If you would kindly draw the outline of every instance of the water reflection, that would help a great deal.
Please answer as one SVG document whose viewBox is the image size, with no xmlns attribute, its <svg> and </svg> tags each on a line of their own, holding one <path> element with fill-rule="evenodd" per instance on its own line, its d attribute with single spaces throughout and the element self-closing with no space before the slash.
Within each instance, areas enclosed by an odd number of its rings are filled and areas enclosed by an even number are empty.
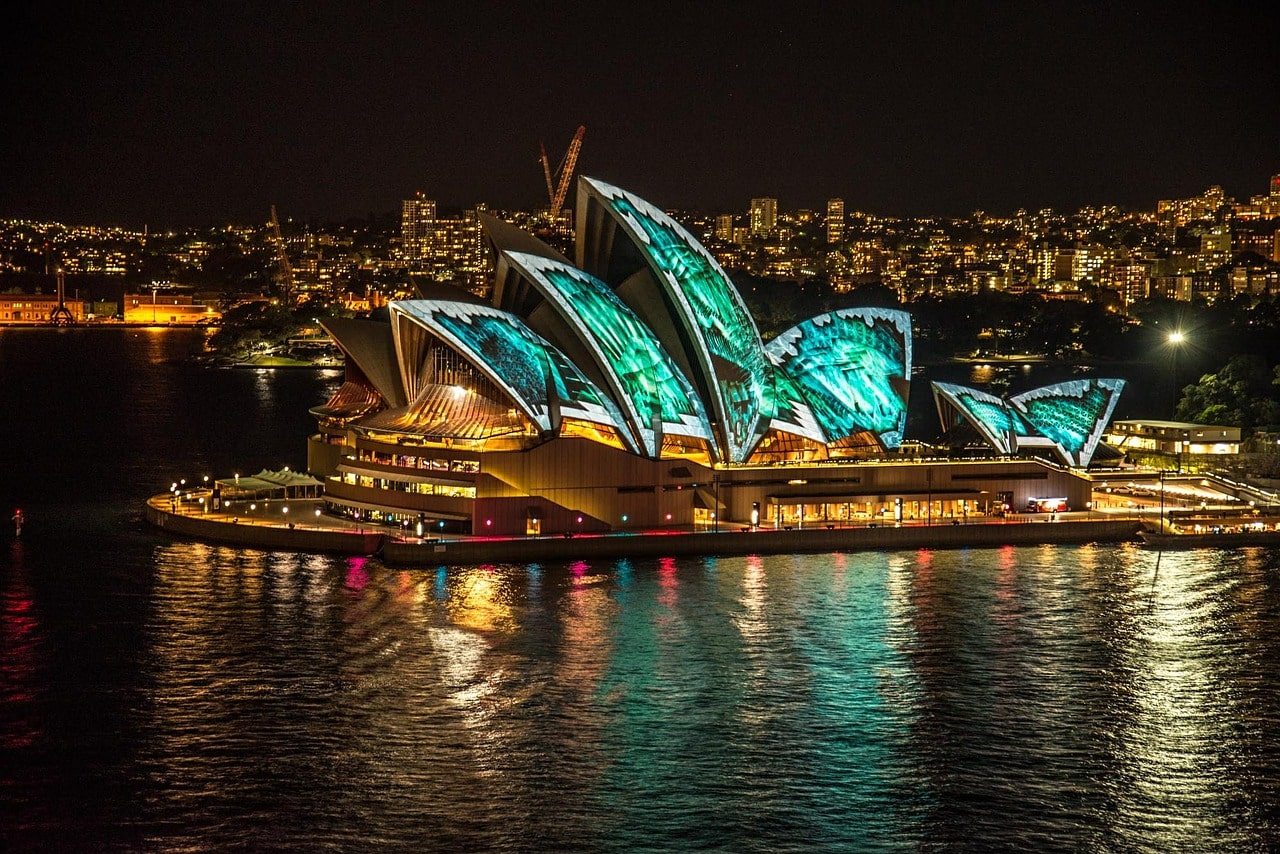
<svg viewBox="0 0 1280 854">
<path fill-rule="evenodd" d="M 0 703 L 5 711 L 0 734 L 0 745 L 10 751 L 33 746 L 41 738 L 43 731 L 39 712 L 43 691 L 43 631 L 33 589 L 28 578 L 25 557 L 25 544 L 20 538 L 16 538 L 5 546 L 8 552 L 9 570 L 5 573 L 3 590 L 0 594 L 0 666 Z"/>
<path fill-rule="evenodd" d="M 1275 776 L 1276 688 L 1261 676 L 1279 639 L 1264 614 L 1276 610 L 1275 561 L 1256 556 L 1242 566 L 1192 555 L 1162 556 L 1158 578 L 1149 551 L 1104 546 L 766 557 L 393 570 L 372 559 L 321 558 L 172 543 L 159 548 L 146 658 L 146 734 L 138 760 L 150 782 L 141 821 L 169 846 L 250 843 L 249 829 L 265 838 L 352 839 L 375 831 L 407 843 L 411 828 L 450 827 L 443 838 L 459 849 L 520 847 L 523 839 L 556 849 L 728 845 L 736 850 L 794 838 L 843 849 L 1030 845 L 1029 840 L 1073 840 L 1085 849 L 1197 849 L 1208 839 L 1256 850 L 1271 825 L 1266 803 Z M 270 791 L 272 820 L 185 838 L 170 825 L 178 815 L 244 814 Z M 343 801 L 359 800 L 366 821 L 351 822 Z M 313 830 L 287 817 L 312 813 Z"/>
<path fill-rule="evenodd" d="M 1239 820 L 1238 805 L 1248 800 L 1240 785 L 1252 772 L 1234 737 L 1251 711 L 1241 707 L 1235 685 L 1239 672 L 1234 656 L 1224 655 L 1219 633 L 1224 616 L 1235 611 L 1232 594 L 1248 579 L 1248 564 L 1205 559 L 1205 552 L 1181 552 L 1158 555 L 1158 563 L 1152 569 L 1152 593 L 1147 609 L 1126 648 L 1136 715 L 1121 737 L 1127 777 L 1133 784 L 1118 795 L 1118 822 L 1128 832 L 1146 838 L 1153 847 L 1165 850 L 1186 848 L 1206 839 L 1217 839 L 1225 849 L 1242 850 L 1256 847 L 1260 841 Z"/>
</svg>

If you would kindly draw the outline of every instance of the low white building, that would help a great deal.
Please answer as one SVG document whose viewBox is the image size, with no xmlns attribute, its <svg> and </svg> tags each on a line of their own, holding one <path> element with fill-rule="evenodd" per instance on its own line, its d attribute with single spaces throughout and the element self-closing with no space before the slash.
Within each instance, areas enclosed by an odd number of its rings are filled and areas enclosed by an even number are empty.
<svg viewBox="0 0 1280 854">
<path fill-rule="evenodd" d="M 1240 452 L 1241 429 L 1237 427 L 1141 419 L 1114 421 L 1106 442 L 1124 451 L 1141 451 L 1170 454 L 1236 455 Z"/>
</svg>

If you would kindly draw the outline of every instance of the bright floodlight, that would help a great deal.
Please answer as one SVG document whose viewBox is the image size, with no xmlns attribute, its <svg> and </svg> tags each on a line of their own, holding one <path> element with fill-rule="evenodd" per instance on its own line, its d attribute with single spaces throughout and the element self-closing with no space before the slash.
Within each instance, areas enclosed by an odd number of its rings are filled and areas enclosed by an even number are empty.
<svg viewBox="0 0 1280 854">
<path fill-rule="evenodd" d="M 1184 340 L 1184 336 L 1182 332 L 1178 331 L 1174 331 L 1169 334 L 1168 341 L 1173 344 L 1181 344 Z"/>
</svg>

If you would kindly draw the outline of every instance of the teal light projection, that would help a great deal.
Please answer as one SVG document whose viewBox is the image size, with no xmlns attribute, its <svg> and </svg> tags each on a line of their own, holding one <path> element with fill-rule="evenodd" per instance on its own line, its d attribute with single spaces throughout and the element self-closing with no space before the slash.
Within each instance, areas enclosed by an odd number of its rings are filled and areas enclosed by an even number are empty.
<svg viewBox="0 0 1280 854">
<path fill-rule="evenodd" d="M 559 428 L 559 419 L 553 417 L 554 408 L 559 408 L 560 413 L 607 425 L 623 433 L 620 413 L 607 397 L 560 352 L 515 316 L 495 308 L 453 301 L 415 300 L 392 303 L 392 309 L 407 315 L 450 345 L 512 397 L 514 402 L 545 432 Z"/>
<path fill-rule="evenodd" d="M 875 434 L 886 449 L 900 446 L 905 428 L 911 357 L 911 328 L 909 315 L 899 310 L 868 308 L 841 310 L 809 319 L 779 335 L 765 347 L 768 357 L 791 377 L 802 391 L 827 440 L 833 442 L 866 431 Z"/>
<path fill-rule="evenodd" d="M 934 396 L 947 402 L 976 428 L 993 447 L 1004 453 L 1016 453 L 1021 445 L 1030 446 L 1036 444 L 1033 439 L 1050 440 L 1066 464 L 1083 467 L 1088 466 L 1125 384 L 1122 379 L 1088 379 L 1070 381 L 1039 388 L 1013 396 L 1005 400 L 975 389 L 944 383 L 933 382 Z"/>
<path fill-rule="evenodd" d="M 775 413 L 770 426 L 775 429 L 800 435 L 819 443 L 827 444 L 828 440 L 827 434 L 819 422 L 805 394 L 796 381 L 780 367 L 774 364 L 771 374 L 772 378 L 772 406 L 768 408 Z"/>
<path fill-rule="evenodd" d="M 574 330 L 594 356 L 648 456 L 657 457 L 660 451 L 660 438 L 652 427 L 655 414 L 660 419 L 663 432 L 711 440 L 710 422 L 692 386 L 664 350 L 654 334 L 605 283 L 576 268 L 556 260 L 517 252 L 503 253 L 556 309 L 561 320 Z"/>
<path fill-rule="evenodd" d="M 640 450 L 634 440 L 626 430 L 624 416 L 610 396 L 592 382 L 562 351 L 543 339 L 543 343 L 553 368 L 552 375 L 556 395 L 560 405 L 561 416 L 606 426 L 616 432 L 629 451 L 636 452 Z"/>
<path fill-rule="evenodd" d="M 1088 379 L 1064 382 L 1029 391 L 1009 398 L 1011 406 L 1021 410 L 1025 418 L 1040 434 L 1052 440 L 1074 465 L 1087 467 L 1113 411 L 1126 381 L 1119 379 Z"/>
<path fill-rule="evenodd" d="M 764 353 L 757 328 L 728 275 L 693 237 L 663 212 L 638 197 L 603 182 L 583 178 L 585 184 L 597 194 L 644 255 L 651 269 L 675 304 L 681 325 L 698 340 L 694 355 L 700 362 L 699 368 L 716 394 L 712 404 L 722 424 L 730 462 L 744 462 L 766 430 L 773 413 L 765 411 L 771 400 L 768 391 L 770 363 Z"/>
<path fill-rule="evenodd" d="M 1012 454 L 1016 452 L 1016 436 L 1029 434 L 1029 427 L 1007 404 L 1003 399 L 982 391 L 949 383 L 933 382 L 934 397 L 940 397 L 949 403 L 976 429 L 981 433 L 985 440 L 1001 453 Z"/>
</svg>

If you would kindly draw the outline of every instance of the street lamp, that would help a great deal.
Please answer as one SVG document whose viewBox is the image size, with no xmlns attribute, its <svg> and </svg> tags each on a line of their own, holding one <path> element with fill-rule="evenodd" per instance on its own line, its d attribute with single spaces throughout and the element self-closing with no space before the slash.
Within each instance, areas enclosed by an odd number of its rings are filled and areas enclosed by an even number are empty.
<svg viewBox="0 0 1280 854">
<path fill-rule="evenodd" d="M 1171 391 L 1171 419 L 1175 415 L 1178 403 L 1178 356 L 1182 347 L 1186 340 L 1184 333 L 1180 330 L 1174 330 L 1167 335 L 1167 342 L 1171 350 L 1171 373 L 1170 377 Z"/>
<path fill-rule="evenodd" d="M 714 532 L 718 533 L 719 528 L 718 509 L 720 505 L 719 500 L 719 490 L 720 476 L 718 472 L 713 472 L 712 476 L 714 491 L 714 502 L 715 506 L 712 513 L 713 527 Z"/>
<path fill-rule="evenodd" d="M 1165 472 L 1163 468 L 1159 471 L 1160 491 L 1160 518 L 1159 533 L 1165 533 Z"/>
</svg>

